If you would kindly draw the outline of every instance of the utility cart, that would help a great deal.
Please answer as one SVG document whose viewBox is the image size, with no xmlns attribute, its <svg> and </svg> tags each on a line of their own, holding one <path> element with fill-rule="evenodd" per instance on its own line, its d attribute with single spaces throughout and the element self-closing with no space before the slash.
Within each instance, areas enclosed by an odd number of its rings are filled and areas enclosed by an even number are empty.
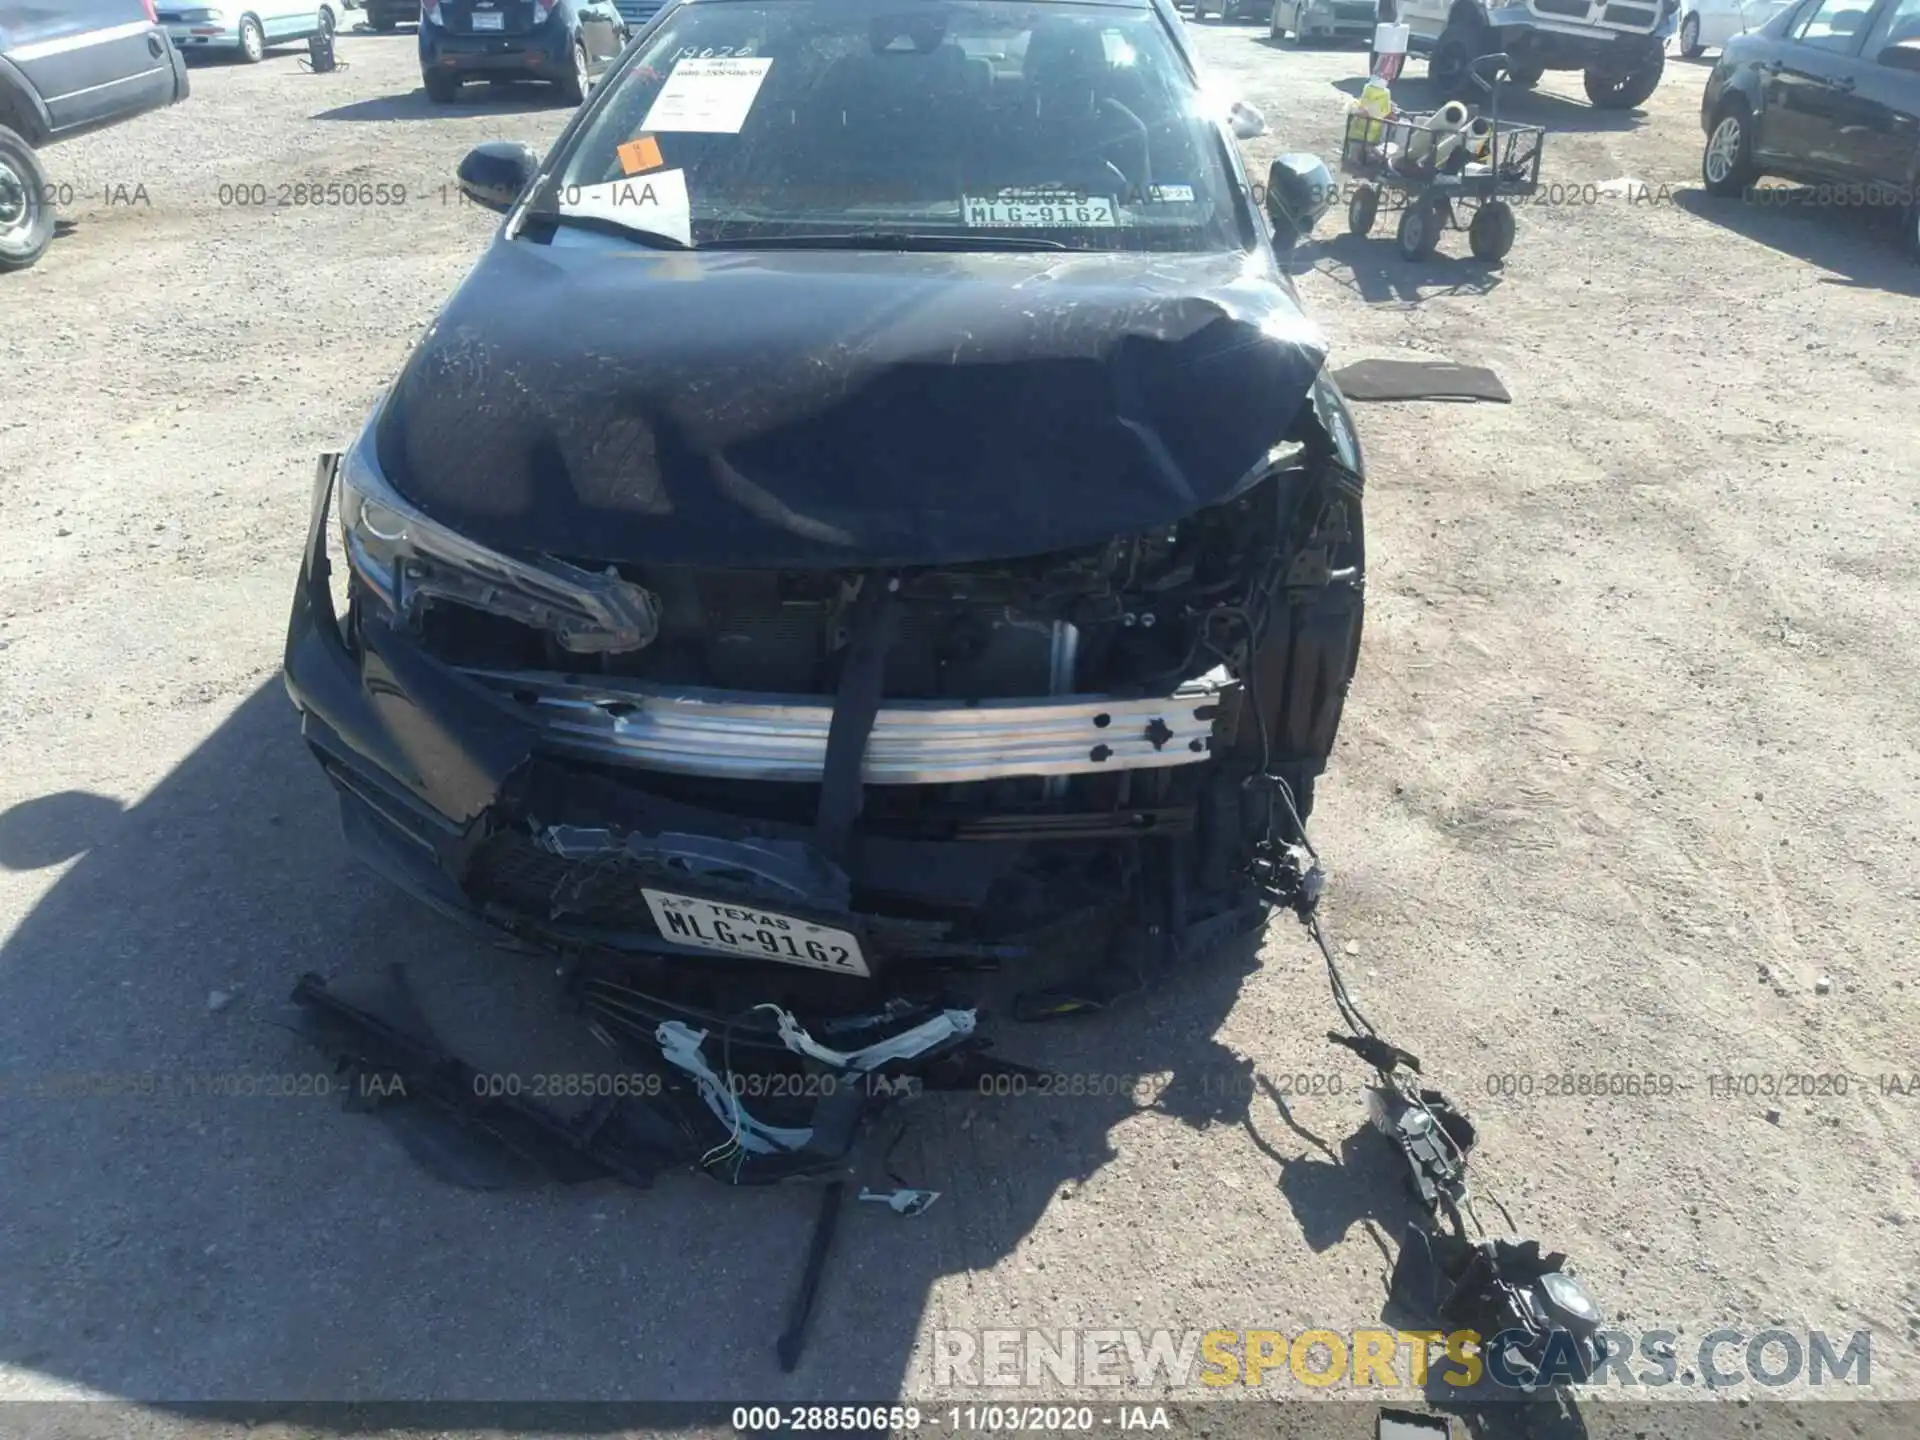
<svg viewBox="0 0 1920 1440">
<path fill-rule="evenodd" d="M 1500 93 L 1510 58 L 1503 53 L 1480 57 L 1471 66 L 1472 77 L 1489 98 L 1484 131 L 1463 134 L 1446 155 L 1436 158 L 1439 145 L 1432 127 L 1435 114 L 1403 114 L 1386 117 L 1357 110 L 1348 117 L 1341 159 L 1342 171 L 1356 183 L 1348 206 L 1348 229 L 1362 239 L 1372 232 L 1383 191 L 1402 196 L 1396 243 L 1406 259 L 1424 259 L 1433 253 L 1444 229 L 1465 229 L 1474 257 L 1497 262 L 1509 252 L 1515 237 L 1514 211 L 1507 197 L 1523 197 L 1537 191 L 1545 136 L 1544 127 L 1501 121 L 1499 114 Z"/>
</svg>

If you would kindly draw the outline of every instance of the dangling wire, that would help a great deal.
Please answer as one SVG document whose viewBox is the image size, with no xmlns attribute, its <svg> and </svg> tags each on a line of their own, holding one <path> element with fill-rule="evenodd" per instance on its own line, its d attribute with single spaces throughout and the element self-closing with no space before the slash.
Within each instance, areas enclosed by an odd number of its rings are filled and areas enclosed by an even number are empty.
<svg viewBox="0 0 1920 1440">
<path fill-rule="evenodd" d="M 1352 999 L 1316 910 L 1309 910 L 1305 916 L 1307 927 L 1324 960 L 1334 1001 L 1343 1019 L 1354 1034 L 1378 1039 L 1378 1031 Z M 1404 1082 L 1392 1072 L 1381 1070 L 1381 1078 L 1415 1108 L 1426 1114 L 1443 1143 L 1453 1152 L 1464 1177 L 1468 1164 L 1468 1156 L 1431 1106 L 1422 1097 L 1417 1083 Z M 1318 859 L 1289 786 L 1281 776 L 1269 777 L 1294 824 L 1300 844 L 1314 861 Z M 1463 1194 L 1458 1204 L 1443 1195 L 1441 1204 L 1456 1233 L 1465 1236 L 1465 1226 L 1461 1218 L 1461 1208 L 1472 1221 L 1475 1232 L 1483 1237 L 1487 1231 L 1473 1208 L 1471 1197 Z M 1518 1229 L 1503 1203 L 1483 1184 L 1480 1188 L 1517 1235 Z"/>
<path fill-rule="evenodd" d="M 1316 913 L 1308 920 L 1308 929 L 1323 957 L 1328 973 L 1330 986 L 1336 1006 L 1351 1030 L 1358 1035 L 1377 1037 L 1378 1031 L 1352 1000 Z"/>
</svg>

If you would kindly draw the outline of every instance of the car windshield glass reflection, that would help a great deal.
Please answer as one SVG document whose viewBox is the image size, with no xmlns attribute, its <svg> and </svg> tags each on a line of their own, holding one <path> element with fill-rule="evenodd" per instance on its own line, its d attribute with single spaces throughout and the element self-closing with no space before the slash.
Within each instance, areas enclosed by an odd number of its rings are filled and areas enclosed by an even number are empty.
<svg viewBox="0 0 1920 1440">
<path fill-rule="evenodd" d="M 1233 184 L 1221 135 L 1156 12 L 1076 4 L 1030 5 L 981 0 L 917 0 L 911 7 L 857 0 L 687 5 L 670 18 L 613 83 L 617 88 L 559 162 L 533 209 L 626 229 L 672 245 L 786 244 L 942 248 L 1208 251 L 1240 248 Z"/>
</svg>

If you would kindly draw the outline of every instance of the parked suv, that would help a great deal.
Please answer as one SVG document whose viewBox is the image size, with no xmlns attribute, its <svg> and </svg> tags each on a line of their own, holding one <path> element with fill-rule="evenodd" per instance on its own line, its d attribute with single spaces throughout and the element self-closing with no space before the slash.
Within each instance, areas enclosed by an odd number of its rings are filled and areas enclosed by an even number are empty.
<svg viewBox="0 0 1920 1440">
<path fill-rule="evenodd" d="M 418 44 L 423 83 L 431 101 L 451 102 L 463 81 L 470 78 L 502 79 L 520 77 L 554 82 L 569 103 L 581 103 L 591 82 L 624 48 L 630 28 L 611 0 L 422 0 Z"/>
<path fill-rule="evenodd" d="M 42 0 L 28 7 L 0 6 L 0 272 L 24 269 L 37 261 L 51 242 L 55 217 L 49 185 L 36 151 L 54 142 L 120 122 L 187 97 L 190 85 L 182 57 L 158 22 L 152 0 Z"/>
<path fill-rule="evenodd" d="M 1679 0 L 1471 0 L 1381 0 L 1382 19 L 1395 19 L 1409 26 L 1411 50 L 1428 55 L 1428 75 L 1438 88 L 1467 99 L 1478 99 L 1481 93 L 1471 83 L 1467 69 L 1476 58 L 1502 51 L 1510 57 L 1507 81 L 1523 88 L 1536 84 L 1546 70 L 1580 70 L 1589 100 L 1600 109 L 1628 109 L 1644 103 L 1656 89 L 1664 70 L 1665 46 L 1675 27 Z"/>
</svg>

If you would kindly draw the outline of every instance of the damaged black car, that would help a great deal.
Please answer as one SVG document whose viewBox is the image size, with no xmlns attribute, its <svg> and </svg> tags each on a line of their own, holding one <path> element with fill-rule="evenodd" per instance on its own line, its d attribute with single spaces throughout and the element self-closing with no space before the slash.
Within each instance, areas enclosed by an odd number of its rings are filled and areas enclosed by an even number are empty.
<svg viewBox="0 0 1920 1440">
<path fill-rule="evenodd" d="M 1362 458 L 1348 413 L 1254 201 L 1227 111 L 1208 95 L 1168 8 L 1145 0 L 685 0 L 642 34 L 544 159 L 519 146 L 484 145 L 462 164 L 462 188 L 507 218 L 348 449 L 321 460 L 284 668 L 306 739 L 338 792 L 349 840 L 380 872 L 438 908 L 622 977 L 633 993 L 674 998 L 646 1018 L 778 1006 L 790 1053 L 814 1043 L 791 1017 L 890 1013 L 947 1042 L 972 1028 L 971 996 L 1004 987 L 1010 1013 L 1029 1018 L 1100 1005 L 1260 922 L 1332 748 L 1361 639 L 1364 570 Z"/>
</svg>

